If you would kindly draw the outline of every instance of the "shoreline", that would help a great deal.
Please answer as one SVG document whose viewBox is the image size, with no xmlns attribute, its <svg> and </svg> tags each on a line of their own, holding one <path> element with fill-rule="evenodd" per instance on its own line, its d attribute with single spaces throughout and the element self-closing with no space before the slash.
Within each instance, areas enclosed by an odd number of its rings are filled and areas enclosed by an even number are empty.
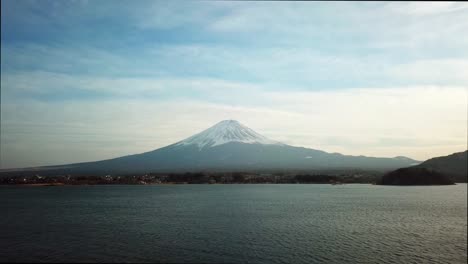
<svg viewBox="0 0 468 264">
<path fill-rule="evenodd" d="M 68 184 L 60 183 L 31 183 L 29 184 L 4 184 L 0 186 L 23 186 L 27 187 L 28 186 L 32 187 L 37 186 L 64 186 Z"/>
<path fill-rule="evenodd" d="M 359 184 L 363 184 L 376 185 L 371 183 L 350 183 L 342 184 L 320 183 L 157 183 L 135 184 L 76 184 L 54 183 L 33 183 L 29 184 L 0 184 L 0 186 L 17 186 L 32 187 L 55 186 L 97 186 L 97 185 L 101 186 L 130 185 L 134 186 L 157 185 L 276 185 L 285 184 L 289 185 L 294 184 L 303 184 L 326 185 L 338 185 Z"/>
<path fill-rule="evenodd" d="M 159 183 L 135 184 L 75 184 L 53 183 L 42 183 L 20 184 L 0 184 L 0 186 L 23 187 L 42 187 L 65 186 L 114 186 L 118 185 L 135 186 L 141 186 L 170 185 L 297 185 L 330 185 L 334 186 L 347 185 L 355 185 L 362 184 L 366 185 L 385 186 L 389 186 L 394 187 L 403 186 L 401 187 L 410 186 L 408 187 L 415 186 L 425 187 L 432 186 L 452 186 L 460 184 L 468 184 L 464 182 L 459 182 L 454 184 L 446 185 L 383 185 L 371 183 L 349 183 L 341 184 L 319 183 L 214 183 L 210 184 L 204 183 Z"/>
</svg>

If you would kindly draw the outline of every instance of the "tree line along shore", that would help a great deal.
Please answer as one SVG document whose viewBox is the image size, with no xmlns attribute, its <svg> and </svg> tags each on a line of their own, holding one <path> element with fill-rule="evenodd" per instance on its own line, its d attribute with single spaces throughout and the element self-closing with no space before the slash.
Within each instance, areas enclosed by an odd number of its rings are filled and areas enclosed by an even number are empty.
<svg viewBox="0 0 468 264">
<path fill-rule="evenodd" d="M 296 183 L 310 183 L 329 184 L 352 183 L 375 183 L 381 174 L 377 172 L 357 172 L 328 174 L 320 173 L 262 173 L 240 172 L 188 172 L 184 173 L 153 174 L 135 175 L 104 175 L 100 176 L 80 175 L 56 175 L 58 176 L 42 175 L 14 176 L 0 177 L 0 185 L 35 185 L 39 186 L 50 185 L 90 185 L 113 184 L 219 184 L 244 183 L 248 184 L 263 183 L 281 184 Z"/>
<path fill-rule="evenodd" d="M 457 177 L 431 169 L 415 167 L 403 168 L 388 172 L 374 171 L 359 171 L 355 170 L 345 171 L 321 171 L 307 172 L 301 171 L 263 172 L 196 172 L 174 173 L 154 173 L 135 175 L 74 175 L 32 174 L 28 173 L 24 174 L 3 175 L 0 179 L 0 185 L 56 186 L 65 185 L 100 185 L 121 184 L 134 185 L 157 184 L 266 184 L 292 184 L 296 183 L 305 184 L 331 184 L 362 183 L 384 185 L 450 185 L 456 182 L 466 182 L 466 178 Z M 463 180 L 456 180 L 459 178 Z"/>
</svg>

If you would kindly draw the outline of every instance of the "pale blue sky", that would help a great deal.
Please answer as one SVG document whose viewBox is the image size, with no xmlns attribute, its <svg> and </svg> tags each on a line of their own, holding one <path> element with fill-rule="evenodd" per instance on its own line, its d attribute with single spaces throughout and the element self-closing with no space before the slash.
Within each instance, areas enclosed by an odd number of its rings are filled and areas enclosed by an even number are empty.
<svg viewBox="0 0 468 264">
<path fill-rule="evenodd" d="M 467 142 L 468 50 L 468 4 L 436 2 L 250 2 L 190 1 L 20 1 L 2 0 L 1 32 L 1 168 L 46 165 L 95 160 L 143 152 L 167 145 L 191 135 L 223 119 L 235 119 L 266 136 L 290 144 L 346 154 L 390 157 L 402 155 L 421 160 L 466 149 Z"/>
</svg>

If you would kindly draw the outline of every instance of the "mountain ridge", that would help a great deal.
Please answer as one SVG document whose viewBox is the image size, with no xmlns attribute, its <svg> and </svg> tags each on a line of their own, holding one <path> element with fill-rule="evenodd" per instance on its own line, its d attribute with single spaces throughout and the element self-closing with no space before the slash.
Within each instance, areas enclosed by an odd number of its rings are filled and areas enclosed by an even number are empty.
<svg viewBox="0 0 468 264">
<path fill-rule="evenodd" d="M 448 175 L 456 181 L 459 182 L 468 182 L 468 150 L 464 151 L 458 152 L 445 156 L 435 157 L 427 160 L 413 167 L 424 168 L 434 170 Z"/>
<path fill-rule="evenodd" d="M 104 160 L 34 168 L 41 171 L 50 170 L 56 173 L 73 174 L 100 173 L 104 174 L 117 173 L 136 173 L 193 171 L 210 170 L 261 170 L 284 169 L 334 169 L 338 168 L 349 169 L 368 169 L 389 170 L 413 165 L 419 161 L 404 157 L 386 158 L 344 155 L 339 153 L 329 153 L 321 150 L 292 146 L 267 138 L 234 120 L 224 120 L 205 130 L 185 139 L 161 148 L 138 154 L 130 155 Z"/>
</svg>

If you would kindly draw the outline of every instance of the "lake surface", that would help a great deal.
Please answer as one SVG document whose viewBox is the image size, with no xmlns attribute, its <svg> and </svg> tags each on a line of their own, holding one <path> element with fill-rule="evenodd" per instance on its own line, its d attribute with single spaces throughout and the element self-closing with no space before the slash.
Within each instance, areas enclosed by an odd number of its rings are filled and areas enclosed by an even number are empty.
<svg viewBox="0 0 468 264">
<path fill-rule="evenodd" d="M 210 185 L 92 186 L 26 187 L 0 187 L 0 261 L 33 262 L 106 262 L 253 263 L 467 263 L 467 185 L 418 187 L 397 187 L 354 184 L 348 185 L 336 185 L 267 184 L 263 185 Z"/>
</svg>

